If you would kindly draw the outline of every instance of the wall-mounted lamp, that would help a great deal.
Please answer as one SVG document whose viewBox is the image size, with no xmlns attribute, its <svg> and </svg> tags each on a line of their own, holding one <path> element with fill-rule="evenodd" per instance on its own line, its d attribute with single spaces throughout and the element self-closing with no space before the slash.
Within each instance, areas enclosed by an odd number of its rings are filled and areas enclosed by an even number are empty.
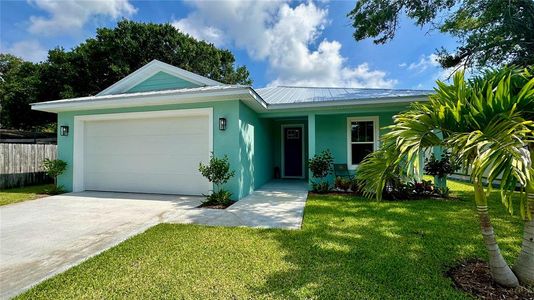
<svg viewBox="0 0 534 300">
<path fill-rule="evenodd" d="M 219 130 L 223 131 L 226 130 L 227 125 L 227 121 L 226 118 L 219 118 Z"/>
<path fill-rule="evenodd" d="M 60 126 L 60 135 L 63 136 L 68 136 L 69 132 L 69 126 Z"/>
</svg>

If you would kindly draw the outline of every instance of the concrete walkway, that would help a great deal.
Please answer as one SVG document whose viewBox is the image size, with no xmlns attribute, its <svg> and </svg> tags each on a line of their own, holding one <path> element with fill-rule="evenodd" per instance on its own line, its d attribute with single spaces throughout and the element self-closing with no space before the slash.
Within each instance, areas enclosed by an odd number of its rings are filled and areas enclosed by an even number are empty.
<svg viewBox="0 0 534 300">
<path fill-rule="evenodd" d="M 306 182 L 289 180 L 275 180 L 266 184 L 248 196 L 242 199 L 225 210 L 211 209 L 193 209 L 177 211 L 167 216 L 166 222 L 173 223 L 191 224 L 191 223 L 208 225 L 213 226 L 238 226 L 266 228 L 300 229 L 302 224 L 303 214 L 308 192 Z"/>
<path fill-rule="evenodd" d="M 306 183 L 298 181 L 273 181 L 225 210 L 197 208 L 201 203 L 202 197 L 188 196 L 97 192 L 71 193 L 28 201 L 0 207 L 0 299 L 5 299 L 17 295 L 30 287 L 83 261 L 159 223 L 191 223 L 215 226 L 249 226 L 253 227 L 299 229 L 301 225 L 307 193 Z"/>
</svg>

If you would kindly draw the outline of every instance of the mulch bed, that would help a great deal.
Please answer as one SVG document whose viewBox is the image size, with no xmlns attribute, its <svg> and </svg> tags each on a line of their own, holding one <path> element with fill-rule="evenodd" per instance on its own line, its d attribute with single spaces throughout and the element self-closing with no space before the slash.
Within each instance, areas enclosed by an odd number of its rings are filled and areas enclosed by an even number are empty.
<svg viewBox="0 0 534 300">
<path fill-rule="evenodd" d="M 530 299 L 534 299 L 534 290 L 522 286 L 515 288 L 506 288 L 499 285 L 492 280 L 490 273 L 488 264 L 486 262 L 476 259 L 472 259 L 460 263 L 447 271 L 446 275 L 451 278 L 458 289 L 468 293 L 479 299 L 497 300 L 506 299 Z"/>
<path fill-rule="evenodd" d="M 204 203 L 198 206 L 198 208 L 202 208 L 217 209 L 225 209 L 234 204 L 236 202 L 233 202 L 227 205 L 216 204 Z"/>
</svg>

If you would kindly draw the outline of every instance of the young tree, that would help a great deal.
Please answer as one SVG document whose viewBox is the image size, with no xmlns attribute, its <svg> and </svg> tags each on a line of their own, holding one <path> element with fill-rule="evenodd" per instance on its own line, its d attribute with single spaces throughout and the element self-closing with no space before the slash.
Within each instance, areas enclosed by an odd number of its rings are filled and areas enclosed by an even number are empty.
<svg viewBox="0 0 534 300">
<path fill-rule="evenodd" d="M 332 169 L 334 160 L 331 152 L 328 148 L 319 154 L 315 154 L 308 162 L 309 168 L 311 172 L 313 177 L 319 180 L 318 182 L 313 182 L 312 187 L 315 192 L 325 193 L 329 191 L 330 185 L 326 177 L 332 173 Z"/>
<path fill-rule="evenodd" d="M 52 191 L 49 191 L 53 194 L 61 193 L 63 191 L 63 187 L 57 185 L 57 177 L 62 174 L 66 170 L 67 166 L 67 164 L 65 161 L 57 159 L 51 160 L 46 158 L 43 162 L 43 167 L 47 175 L 48 175 L 54 179 L 54 187 Z"/>
<path fill-rule="evenodd" d="M 531 72 L 505 68 L 501 71 L 491 71 L 468 82 L 464 81 L 462 72 L 457 73 L 451 86 L 438 81 L 438 87 L 427 103 L 416 103 L 406 112 L 395 117 L 394 124 L 389 127 L 390 132 L 384 135 L 382 148 L 368 156 L 360 165 L 357 177 L 363 181 L 366 195 L 380 198 L 386 181 L 390 173 L 413 174 L 419 171 L 419 155 L 431 147 L 440 146 L 449 151 L 465 168 L 470 167 L 476 203 L 482 234 L 488 253 L 491 273 L 495 281 L 504 286 L 518 286 L 518 278 L 529 285 L 533 283 L 532 273 L 534 269 L 534 233 L 532 220 L 534 213 L 532 202 L 532 183 L 534 179 L 534 172 L 532 161 L 534 119 L 532 115 L 534 111 L 534 79 Z M 519 193 L 521 212 L 525 220 L 525 234 L 522 251 L 514 267 L 515 275 L 500 253 L 488 212 L 488 203 L 482 178 L 485 173 L 491 183 L 500 175 L 500 187 L 503 202 L 512 213 L 512 196 L 517 185 L 522 187 Z M 443 133 L 443 139 L 437 136 L 436 131 Z M 529 194 L 528 201 L 525 196 L 525 187 Z M 527 144 L 531 151 L 526 150 Z"/>
<path fill-rule="evenodd" d="M 229 191 L 225 190 L 223 186 L 235 175 L 235 171 L 230 169 L 230 165 L 228 156 L 226 154 L 223 158 L 218 158 L 212 155 L 208 164 L 206 166 L 201 162 L 199 165 L 199 172 L 206 178 L 215 185 L 215 189 L 212 194 L 207 196 L 206 204 L 218 204 L 227 205 L 231 203 L 232 201 L 231 197 L 232 195 Z"/>
<path fill-rule="evenodd" d="M 384 44 L 393 38 L 399 26 L 399 19 L 404 13 L 419 26 L 430 24 L 433 28 L 456 37 L 460 44 L 452 54 L 443 48 L 438 52 L 439 60 L 443 68 L 462 67 L 468 68 L 478 66 L 514 64 L 522 66 L 534 65 L 534 0 L 434 0 L 430 1 L 410 0 L 358 0 L 354 9 L 348 15 L 352 22 L 355 29 L 354 37 L 357 41 L 373 37 L 376 44 Z"/>
</svg>

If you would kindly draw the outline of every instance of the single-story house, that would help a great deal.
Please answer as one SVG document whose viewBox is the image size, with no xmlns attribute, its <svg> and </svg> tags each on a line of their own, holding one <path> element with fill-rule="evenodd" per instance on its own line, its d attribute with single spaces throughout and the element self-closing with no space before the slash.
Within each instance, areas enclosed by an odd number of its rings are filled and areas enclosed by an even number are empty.
<svg viewBox="0 0 534 300">
<path fill-rule="evenodd" d="M 307 160 L 327 148 L 333 153 L 335 163 L 345 163 L 352 169 L 356 168 L 364 156 L 378 147 L 381 128 L 392 123 L 392 117 L 413 102 L 426 100 L 431 91 L 353 88 L 330 88 L 285 86 L 258 88 L 240 85 L 227 85 L 162 62 L 154 60 L 96 95 L 31 104 L 34 110 L 58 113 L 58 158 L 68 162 L 68 169 L 57 182 L 70 192 L 87 190 L 198 195 L 207 193 L 212 188 L 207 180 L 201 176 L 198 170 L 199 163 L 208 161 L 211 153 L 217 157 L 228 156 L 232 169 L 237 172 L 227 185 L 235 199 L 241 199 L 276 176 L 282 178 L 308 180 Z"/>
</svg>

